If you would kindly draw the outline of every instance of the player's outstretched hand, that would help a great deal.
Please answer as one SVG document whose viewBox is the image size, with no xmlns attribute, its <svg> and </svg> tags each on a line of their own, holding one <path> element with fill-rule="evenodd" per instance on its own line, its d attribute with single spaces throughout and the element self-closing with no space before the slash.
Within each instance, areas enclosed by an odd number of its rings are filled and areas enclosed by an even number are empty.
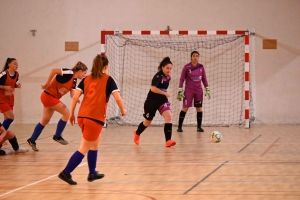
<svg viewBox="0 0 300 200">
<path fill-rule="evenodd" d="M 72 126 L 76 123 L 75 118 L 75 116 L 74 115 L 70 115 L 69 120 Z"/>
<path fill-rule="evenodd" d="M 205 90 L 205 96 L 208 96 L 208 99 L 212 98 L 211 97 L 210 93 L 210 89 L 207 87 Z"/>
<path fill-rule="evenodd" d="M 183 100 L 181 99 L 185 97 L 183 89 L 179 88 L 178 91 L 177 99 L 180 101 Z"/>
</svg>

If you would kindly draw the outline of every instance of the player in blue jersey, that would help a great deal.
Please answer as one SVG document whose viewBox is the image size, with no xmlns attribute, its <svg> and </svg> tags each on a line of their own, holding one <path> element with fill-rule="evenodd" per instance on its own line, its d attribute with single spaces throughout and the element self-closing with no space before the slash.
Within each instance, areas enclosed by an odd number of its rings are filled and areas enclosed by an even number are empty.
<svg viewBox="0 0 300 200">
<path fill-rule="evenodd" d="M 170 74 L 173 65 L 169 57 L 165 57 L 160 63 L 158 67 L 158 72 L 154 76 L 152 80 L 151 87 L 144 104 L 144 121 L 139 124 L 138 129 L 134 131 L 134 142 L 139 145 L 140 136 L 143 131 L 150 125 L 155 115 L 157 110 L 158 110 L 165 120 L 164 130 L 166 142 L 166 147 L 174 146 L 177 143 L 171 139 L 172 135 L 172 115 L 170 105 L 168 99 L 171 95 L 167 90 L 171 79 Z"/>
<path fill-rule="evenodd" d="M 193 101 L 197 112 L 197 132 L 204 132 L 201 126 L 202 124 L 202 119 L 203 115 L 202 110 L 203 94 L 203 90 L 201 84 L 202 81 L 206 91 L 205 96 L 207 95 L 210 100 L 210 91 L 205 71 L 203 64 L 198 63 L 199 59 L 199 52 L 193 51 L 191 54 L 191 62 L 187 64 L 183 67 L 180 79 L 179 86 L 178 94 L 177 98 L 181 101 L 183 97 L 183 106 L 181 111 L 179 115 L 179 119 L 177 132 L 183 132 L 182 127 L 183 122 L 186 114 L 189 108 L 193 106 Z M 183 90 L 183 84 L 185 81 L 185 90 Z"/>
</svg>

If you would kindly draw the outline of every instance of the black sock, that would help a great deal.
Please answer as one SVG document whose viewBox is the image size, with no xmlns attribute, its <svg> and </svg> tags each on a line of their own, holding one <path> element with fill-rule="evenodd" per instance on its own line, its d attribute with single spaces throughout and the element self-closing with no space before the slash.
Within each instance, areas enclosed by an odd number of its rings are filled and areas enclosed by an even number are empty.
<svg viewBox="0 0 300 200">
<path fill-rule="evenodd" d="M 186 113 L 187 112 L 181 111 L 179 115 L 179 117 L 178 128 L 182 128 L 182 126 Z"/>
<path fill-rule="evenodd" d="M 165 123 L 164 128 L 165 137 L 166 141 L 170 140 L 172 136 L 172 123 Z"/>
<path fill-rule="evenodd" d="M 19 147 L 16 137 L 15 137 L 11 139 L 9 139 L 9 141 L 15 151 L 16 151 L 20 148 Z"/>
<path fill-rule="evenodd" d="M 197 128 L 200 128 L 202 125 L 202 117 L 203 115 L 202 110 L 201 112 L 197 112 Z"/>
<path fill-rule="evenodd" d="M 137 131 L 136 129 L 136 134 L 139 135 L 148 127 L 144 126 L 143 122 L 142 121 L 139 125 Z"/>
</svg>

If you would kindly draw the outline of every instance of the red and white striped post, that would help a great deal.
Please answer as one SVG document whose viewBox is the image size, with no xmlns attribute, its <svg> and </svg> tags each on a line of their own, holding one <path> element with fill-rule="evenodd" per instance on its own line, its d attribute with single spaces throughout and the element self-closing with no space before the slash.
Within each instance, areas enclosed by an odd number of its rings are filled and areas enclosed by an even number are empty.
<svg viewBox="0 0 300 200">
<path fill-rule="evenodd" d="M 245 80 L 244 78 L 245 84 L 245 92 L 244 96 L 245 100 L 245 128 L 250 128 L 250 109 L 249 111 L 250 105 L 250 81 L 249 83 L 250 77 L 250 72 L 249 74 L 250 67 L 249 58 L 250 60 L 250 55 L 249 50 L 250 52 L 249 43 L 249 32 L 247 31 L 245 31 L 245 40 L 244 38 L 245 46 L 245 73 L 244 71 Z"/>
</svg>

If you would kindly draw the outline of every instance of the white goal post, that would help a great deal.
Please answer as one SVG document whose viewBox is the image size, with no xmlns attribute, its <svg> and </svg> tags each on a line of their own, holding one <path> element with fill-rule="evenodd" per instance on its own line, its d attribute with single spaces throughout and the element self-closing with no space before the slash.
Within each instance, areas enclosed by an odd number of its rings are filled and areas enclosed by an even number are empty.
<svg viewBox="0 0 300 200">
<path fill-rule="evenodd" d="M 128 111 L 127 116 L 121 118 L 115 101 L 110 101 L 107 113 L 107 119 L 108 123 L 116 123 L 124 125 L 138 125 L 143 119 L 143 112 L 144 102 L 150 87 L 152 78 L 157 71 L 158 64 L 164 57 L 169 56 L 173 64 L 173 68 L 171 72 L 171 81 L 168 90 L 172 95 L 169 99 L 171 106 L 173 116 L 173 125 L 177 124 L 180 111 L 182 107 L 182 103 L 176 99 L 181 71 L 184 65 L 190 62 L 190 53 L 195 50 L 200 53 L 199 62 L 204 65 L 212 97 L 209 101 L 205 96 L 203 102 L 203 126 L 221 126 L 240 125 L 244 124 L 246 128 L 250 128 L 250 120 L 254 119 L 251 101 L 250 81 L 249 44 L 249 32 L 244 30 L 235 30 L 231 31 L 223 30 L 210 31 L 202 30 L 190 31 L 186 30 L 172 31 L 167 30 L 155 31 L 146 30 L 138 31 L 122 30 L 124 31 L 103 30 L 101 33 L 101 53 L 106 54 L 109 60 L 109 68 L 108 73 L 116 80 L 126 107 Z M 184 125 L 196 125 L 196 109 L 190 108 L 184 121 Z M 151 125 L 163 125 L 165 120 L 157 113 Z"/>
</svg>

